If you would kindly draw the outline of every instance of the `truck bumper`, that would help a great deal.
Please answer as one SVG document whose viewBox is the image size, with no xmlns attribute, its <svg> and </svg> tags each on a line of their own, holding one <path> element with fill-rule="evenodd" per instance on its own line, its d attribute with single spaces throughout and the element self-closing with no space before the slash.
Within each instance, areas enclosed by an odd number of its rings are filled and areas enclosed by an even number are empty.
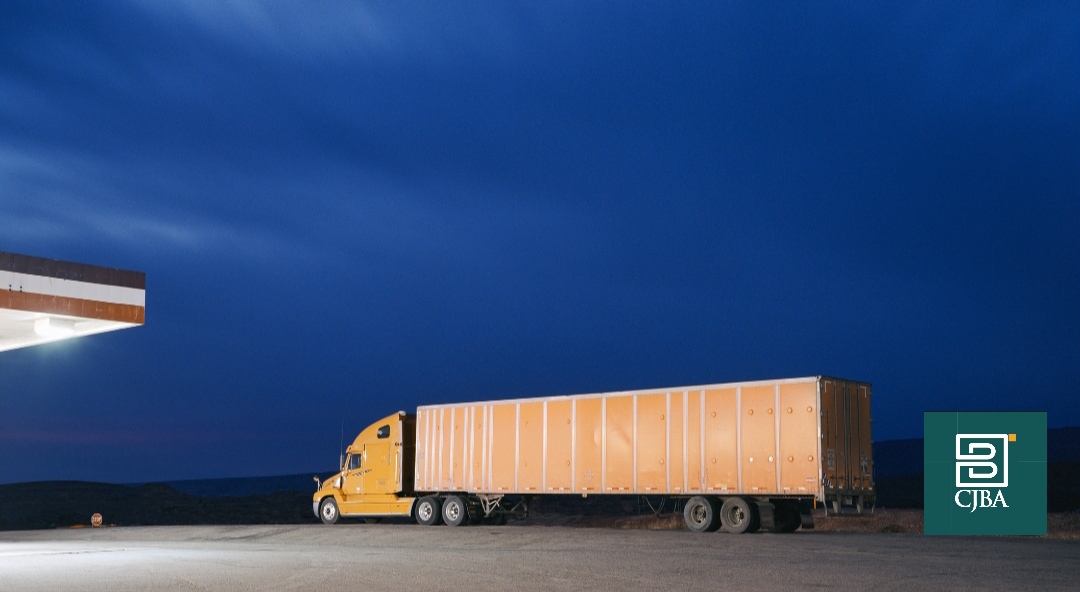
<svg viewBox="0 0 1080 592">
<path fill-rule="evenodd" d="M 314 515 L 318 518 L 320 518 L 319 509 L 319 501 L 313 501 L 313 511 Z"/>
</svg>

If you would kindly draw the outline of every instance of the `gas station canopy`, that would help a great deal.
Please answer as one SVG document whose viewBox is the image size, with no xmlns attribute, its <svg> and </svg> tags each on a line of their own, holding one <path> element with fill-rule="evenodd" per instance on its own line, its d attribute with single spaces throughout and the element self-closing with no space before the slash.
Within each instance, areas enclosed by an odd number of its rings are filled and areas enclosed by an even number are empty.
<svg viewBox="0 0 1080 592">
<path fill-rule="evenodd" d="M 0 251 L 0 352 L 49 342 L 142 325 L 145 317 L 145 273 L 15 254 Z"/>
</svg>

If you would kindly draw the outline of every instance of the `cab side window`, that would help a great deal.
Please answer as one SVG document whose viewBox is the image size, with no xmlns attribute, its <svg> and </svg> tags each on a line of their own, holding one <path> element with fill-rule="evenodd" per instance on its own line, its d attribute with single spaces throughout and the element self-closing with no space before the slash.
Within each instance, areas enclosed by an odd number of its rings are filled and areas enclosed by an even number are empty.
<svg viewBox="0 0 1080 592">
<path fill-rule="evenodd" d="M 377 439 L 387 439 L 390 435 L 390 425 L 384 425 L 379 428 L 377 432 Z"/>
<path fill-rule="evenodd" d="M 352 470 L 359 469 L 361 466 L 362 454 L 354 454 L 349 456 L 348 465 L 348 470 Z"/>
</svg>

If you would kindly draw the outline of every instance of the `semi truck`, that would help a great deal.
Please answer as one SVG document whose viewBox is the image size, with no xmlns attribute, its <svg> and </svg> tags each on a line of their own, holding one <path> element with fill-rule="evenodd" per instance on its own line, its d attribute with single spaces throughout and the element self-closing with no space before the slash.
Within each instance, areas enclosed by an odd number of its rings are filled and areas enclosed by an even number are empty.
<svg viewBox="0 0 1080 592">
<path fill-rule="evenodd" d="M 375 521 L 387 517 L 406 517 L 424 525 L 462 525 L 523 515 L 539 496 L 658 496 L 675 500 L 690 531 L 752 532 L 764 528 L 783 533 L 813 527 L 812 510 L 820 504 L 833 513 L 848 507 L 860 512 L 875 500 L 869 383 L 823 376 L 590 394 L 419 406 L 414 414 L 399 411 L 362 430 L 345 452 L 340 472 L 323 481 L 317 477 L 312 511 L 328 525 L 344 517 Z"/>
</svg>

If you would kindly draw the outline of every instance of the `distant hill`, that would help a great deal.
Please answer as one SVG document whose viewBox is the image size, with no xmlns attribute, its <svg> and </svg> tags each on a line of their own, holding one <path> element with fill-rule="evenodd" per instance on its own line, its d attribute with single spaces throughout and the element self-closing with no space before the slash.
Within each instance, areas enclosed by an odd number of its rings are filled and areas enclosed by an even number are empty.
<svg viewBox="0 0 1080 592">
<path fill-rule="evenodd" d="M 1066 427 L 1047 430 L 1047 446 L 1048 462 L 1080 462 L 1080 427 Z"/>
<path fill-rule="evenodd" d="M 875 477 L 879 479 L 885 477 L 923 474 L 924 443 L 922 438 L 915 439 L 890 440 L 879 442 L 875 442 L 873 446 L 874 468 Z"/>
<path fill-rule="evenodd" d="M 873 451 L 875 464 L 875 477 L 882 478 L 907 475 L 918 475 L 923 473 L 923 464 L 924 444 L 922 438 L 875 442 Z M 1047 429 L 1047 459 L 1048 463 L 1063 462 L 1080 462 L 1080 427 Z"/>
<path fill-rule="evenodd" d="M 923 501 L 923 465 L 924 443 L 922 438 L 913 439 L 891 440 L 874 443 L 875 480 L 878 506 L 893 508 L 921 508 Z M 1047 429 L 1047 481 L 1048 511 L 1068 511 L 1080 509 L 1080 427 Z"/>
<path fill-rule="evenodd" d="M 0 530 L 16 530 L 67 527 L 88 524 L 93 513 L 102 513 L 105 524 L 129 526 L 146 525 L 249 524 L 284 524 L 313 523 L 318 521 L 311 507 L 311 493 L 281 491 L 264 495 L 249 495 L 237 497 L 206 497 L 189 495 L 162 484 L 150 484 L 135 486 L 87 482 L 56 481 L 0 485 Z"/>
<path fill-rule="evenodd" d="M 323 478 L 336 472 L 335 468 L 320 472 L 275 476 L 246 477 L 171 481 L 151 483 L 150 484 L 166 485 L 179 492 L 194 496 L 219 497 L 265 495 L 281 492 L 299 492 L 314 493 L 315 489 L 314 474 Z M 141 483 L 131 485 L 147 485 Z"/>
</svg>

